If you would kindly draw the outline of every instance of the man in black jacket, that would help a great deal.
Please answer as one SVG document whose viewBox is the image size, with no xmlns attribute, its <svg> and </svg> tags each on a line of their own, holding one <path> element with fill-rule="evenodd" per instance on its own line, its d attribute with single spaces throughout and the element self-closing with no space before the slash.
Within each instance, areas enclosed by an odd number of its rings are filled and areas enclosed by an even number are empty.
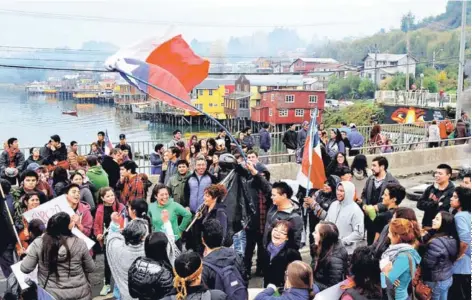
<svg viewBox="0 0 472 300">
<path fill-rule="evenodd" d="M 243 260 L 233 248 L 222 247 L 223 234 L 222 227 L 218 220 L 215 219 L 211 219 L 203 224 L 202 242 L 205 248 L 204 252 L 202 280 L 209 289 L 216 289 L 215 284 L 217 276 L 216 272 L 209 265 L 215 266 L 221 269 L 228 266 L 234 266 L 239 273 L 243 282 L 239 283 L 247 287 L 246 273 L 245 270 Z"/>
<path fill-rule="evenodd" d="M 438 212 L 443 211 L 449 211 L 450 205 L 450 198 L 452 197 L 455 187 L 453 183 L 450 180 L 452 173 L 452 168 L 446 164 L 439 164 L 435 173 L 435 183 L 427 188 L 417 203 L 417 208 L 425 212 L 422 221 L 423 229 L 430 230 L 432 225 L 432 221 Z"/>
<path fill-rule="evenodd" d="M 294 124 L 289 127 L 289 128 L 284 134 L 282 142 L 286 146 L 288 154 L 294 154 L 297 148 L 297 137 L 298 135 L 296 131 L 295 130 L 296 125 Z"/>
<path fill-rule="evenodd" d="M 52 135 L 49 142 L 43 149 L 44 154 L 43 157 L 45 157 L 45 162 L 56 165 L 57 163 L 62 161 L 66 161 L 68 156 L 67 149 L 65 144 L 61 142 L 61 138 L 57 135 Z"/>
<path fill-rule="evenodd" d="M 115 148 L 122 149 L 120 150 L 125 151 L 129 152 L 127 154 L 130 160 L 133 160 L 133 155 L 131 146 L 128 144 L 127 143 L 125 134 L 120 134 L 119 136 L 120 142 L 117 144 L 116 144 Z"/>
<path fill-rule="evenodd" d="M 7 206 L 8 204 L 11 213 L 13 214 L 13 203 L 9 204 L 6 199 L 9 195 L 11 187 L 10 183 L 0 178 L 0 182 L 2 191 L 0 194 L 0 258 L 0 265 L 4 277 L 8 278 L 12 272 L 11 265 L 15 263 L 14 256 L 14 252 L 15 248 L 16 240 L 13 227 L 10 221 L 7 210 Z"/>
<path fill-rule="evenodd" d="M 112 149 L 111 148 L 109 155 L 104 156 L 103 161 L 101 165 L 104 170 L 108 175 L 109 185 L 111 188 L 116 189 L 118 181 L 120 180 L 120 166 L 118 162 L 120 158 L 121 154 L 121 150 L 116 148 Z"/>
</svg>

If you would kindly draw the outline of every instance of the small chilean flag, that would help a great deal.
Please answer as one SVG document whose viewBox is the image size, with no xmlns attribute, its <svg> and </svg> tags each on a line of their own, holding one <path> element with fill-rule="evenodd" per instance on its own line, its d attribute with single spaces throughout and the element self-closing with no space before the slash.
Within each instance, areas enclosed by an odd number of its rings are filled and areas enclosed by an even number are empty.
<svg viewBox="0 0 472 300">
<path fill-rule="evenodd" d="M 109 155 L 110 151 L 114 148 L 112 143 L 109 137 L 107 130 L 106 129 L 105 136 L 105 154 L 108 155 Z"/>
<path fill-rule="evenodd" d="M 318 189 L 322 189 L 326 179 L 324 165 L 322 160 L 320 144 L 320 140 L 318 135 L 318 131 L 316 122 L 317 110 L 316 110 L 310 124 L 310 128 L 305 142 L 301 167 L 297 175 L 297 180 L 299 184 L 303 186 L 307 184 L 309 189 L 313 188 Z"/>
</svg>

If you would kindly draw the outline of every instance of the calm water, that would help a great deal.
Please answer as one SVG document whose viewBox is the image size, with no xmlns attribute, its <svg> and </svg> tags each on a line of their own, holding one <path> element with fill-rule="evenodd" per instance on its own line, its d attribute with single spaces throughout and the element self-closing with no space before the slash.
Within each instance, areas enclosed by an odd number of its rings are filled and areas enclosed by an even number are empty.
<svg viewBox="0 0 472 300">
<path fill-rule="evenodd" d="M 75 140 L 80 144 L 88 144 L 96 140 L 97 131 L 108 131 L 109 136 L 113 143 L 117 143 L 119 134 L 125 133 L 128 141 L 143 141 L 156 140 L 168 143 L 171 139 L 174 128 L 167 125 L 152 123 L 134 118 L 132 113 L 116 110 L 112 105 L 92 104 L 77 104 L 72 100 L 60 100 L 55 98 L 43 96 L 28 96 L 25 92 L 0 91 L 0 141 L 5 141 L 12 136 L 19 139 L 20 147 L 43 146 L 52 134 L 58 134 L 67 145 L 71 140 Z M 194 133 L 202 137 L 216 135 L 207 128 L 192 128 L 188 126 L 180 126 L 186 140 Z M 66 115 L 62 115 L 62 110 L 77 109 L 78 117 Z"/>
</svg>

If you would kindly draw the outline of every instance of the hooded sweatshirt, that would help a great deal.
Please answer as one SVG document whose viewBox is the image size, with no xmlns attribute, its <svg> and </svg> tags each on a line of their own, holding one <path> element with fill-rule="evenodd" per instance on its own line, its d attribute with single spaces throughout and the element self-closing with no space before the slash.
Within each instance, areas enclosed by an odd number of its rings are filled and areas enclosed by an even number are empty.
<svg viewBox="0 0 472 300">
<path fill-rule="evenodd" d="M 203 258 L 203 262 L 205 265 L 205 262 L 216 266 L 222 268 L 232 265 L 236 267 L 240 274 L 245 281 L 245 269 L 242 257 L 236 253 L 234 249 L 225 247 L 221 248 L 213 251 Z M 202 275 L 202 280 L 206 285 L 210 289 L 215 289 L 215 283 L 217 276 L 214 270 L 209 267 L 204 265 Z M 245 286 L 247 286 L 247 282 L 244 282 Z"/>
<path fill-rule="evenodd" d="M 160 205 L 158 201 L 151 203 L 148 210 L 148 214 L 151 220 L 153 231 L 165 232 L 164 225 L 162 221 L 161 214 L 163 210 L 167 210 L 169 214 L 169 220 L 171 223 L 173 232 L 175 236 L 175 241 L 179 240 L 181 235 L 185 230 L 190 222 L 192 218 L 192 214 L 181 205 L 177 203 L 170 197 L 165 205 Z M 183 218 L 179 226 L 178 222 L 178 218 L 179 216 L 183 217 Z"/>
<path fill-rule="evenodd" d="M 352 254 L 358 243 L 362 241 L 364 233 L 364 214 L 358 205 L 354 201 L 355 191 L 355 187 L 353 183 L 345 181 L 339 183 L 344 187 L 345 195 L 343 201 L 336 201 L 332 203 L 329 209 L 325 220 L 334 223 L 337 227 L 339 231 L 339 237 L 345 246 L 348 254 Z"/>
<path fill-rule="evenodd" d="M 98 165 L 96 166 L 90 167 L 86 174 L 90 181 L 95 187 L 98 190 L 103 187 L 108 187 L 109 183 L 108 174 L 103 170 L 102 166 Z"/>
</svg>

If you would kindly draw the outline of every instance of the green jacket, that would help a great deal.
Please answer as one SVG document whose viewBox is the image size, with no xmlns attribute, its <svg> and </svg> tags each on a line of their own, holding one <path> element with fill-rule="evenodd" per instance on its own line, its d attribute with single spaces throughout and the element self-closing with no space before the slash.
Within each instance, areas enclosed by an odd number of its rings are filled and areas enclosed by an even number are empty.
<svg viewBox="0 0 472 300">
<path fill-rule="evenodd" d="M 184 191 L 185 183 L 188 178 L 191 174 L 191 172 L 187 172 L 187 174 L 183 176 L 178 173 L 171 177 L 168 183 L 168 187 L 169 187 L 171 191 L 171 195 L 173 198 L 175 202 L 179 203 L 179 204 L 183 202 L 184 196 Z"/>
<path fill-rule="evenodd" d="M 90 167 L 86 174 L 90 181 L 95 187 L 98 190 L 103 187 L 108 187 L 109 183 L 108 174 L 103 170 L 102 166 L 96 165 L 98 166 Z"/>
<path fill-rule="evenodd" d="M 153 232 L 165 232 L 162 221 L 161 216 L 162 210 L 167 210 L 169 214 L 169 220 L 171 223 L 175 238 L 176 242 L 181 236 L 182 232 L 184 232 L 186 228 L 191 221 L 193 215 L 181 205 L 177 203 L 170 197 L 168 201 L 164 206 L 159 205 L 157 201 L 150 204 L 148 210 L 148 214 L 151 220 Z M 180 225 L 178 223 L 178 217 L 180 216 L 183 218 Z"/>
</svg>

